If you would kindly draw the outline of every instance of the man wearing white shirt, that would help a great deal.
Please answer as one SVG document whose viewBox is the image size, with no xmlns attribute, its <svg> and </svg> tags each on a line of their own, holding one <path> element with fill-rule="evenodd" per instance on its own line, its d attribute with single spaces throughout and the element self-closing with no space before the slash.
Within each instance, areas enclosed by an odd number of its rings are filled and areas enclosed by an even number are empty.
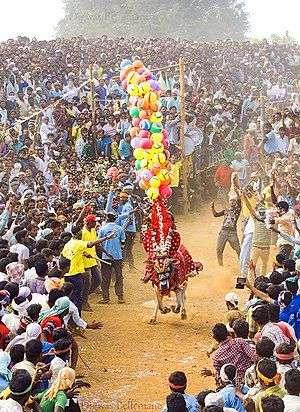
<svg viewBox="0 0 300 412">
<path fill-rule="evenodd" d="M 300 412 L 300 373 L 299 369 L 293 368 L 285 372 L 285 387 L 287 394 L 283 397 L 283 401 L 285 406 L 284 412 Z"/>
<path fill-rule="evenodd" d="M 5 123 L 6 123 L 8 117 L 7 112 L 6 105 L 5 101 L 1 100 L 3 101 L 0 101 L 0 123 L 1 125 Z"/>
<path fill-rule="evenodd" d="M 280 127 L 279 129 L 279 133 L 276 137 L 277 146 L 277 150 L 285 157 L 287 157 L 288 153 L 289 145 L 289 140 L 288 136 L 285 135 L 285 129 L 284 127 Z"/>
<path fill-rule="evenodd" d="M 214 100 L 216 99 L 220 99 L 222 98 L 226 100 L 227 102 L 227 94 L 226 96 L 227 85 L 226 83 L 222 83 L 220 90 L 217 91 L 214 95 Z"/>
<path fill-rule="evenodd" d="M 290 140 L 289 145 L 288 151 L 290 155 L 297 154 L 299 155 L 300 153 L 300 134 L 298 135 L 297 135 L 293 138 Z"/>
<path fill-rule="evenodd" d="M 55 127 L 49 123 L 49 118 L 46 116 L 44 116 L 42 120 L 42 123 L 40 129 L 41 141 L 42 145 L 48 141 L 48 135 L 49 133 L 53 133 L 55 131 Z"/>
</svg>

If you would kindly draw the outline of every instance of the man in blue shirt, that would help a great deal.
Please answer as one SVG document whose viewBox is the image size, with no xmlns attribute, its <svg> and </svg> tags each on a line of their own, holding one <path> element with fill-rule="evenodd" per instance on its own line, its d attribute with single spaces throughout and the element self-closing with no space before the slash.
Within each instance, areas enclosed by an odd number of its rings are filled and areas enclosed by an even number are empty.
<svg viewBox="0 0 300 412">
<path fill-rule="evenodd" d="M 121 140 L 119 146 L 119 152 L 122 160 L 129 160 L 132 156 L 132 149 L 130 143 L 131 138 L 129 132 L 126 132 L 125 135 L 124 139 Z"/>
<path fill-rule="evenodd" d="M 125 303 L 123 286 L 122 263 L 122 247 L 125 242 L 125 233 L 123 227 L 116 224 L 115 221 L 117 217 L 114 212 L 107 212 L 107 222 L 104 226 L 100 228 L 98 235 L 102 237 L 103 233 L 109 234 L 115 232 L 117 233 L 115 237 L 107 240 L 102 245 L 107 252 L 113 256 L 114 260 L 112 262 L 107 255 L 103 251 L 102 256 L 103 263 L 101 263 L 102 271 L 102 282 L 101 287 L 103 300 L 98 303 L 107 304 L 110 302 L 109 292 L 112 270 L 114 267 L 116 276 L 115 288 L 115 292 L 118 298 L 118 303 Z"/>
<path fill-rule="evenodd" d="M 123 257 L 124 261 L 128 262 L 130 270 L 134 270 L 134 262 L 132 249 L 133 249 L 134 240 L 136 232 L 136 220 L 134 212 L 134 208 L 133 208 L 131 199 L 128 193 L 124 191 L 120 193 L 120 201 L 123 205 L 121 215 L 119 215 L 119 223 L 124 229 L 126 233 L 126 239 L 123 252 Z"/>
<path fill-rule="evenodd" d="M 277 152 L 277 139 L 276 135 L 273 130 L 271 123 L 265 123 L 265 131 L 266 135 L 264 141 L 263 139 L 264 145 L 264 151 L 268 154 L 272 154 Z"/>
</svg>

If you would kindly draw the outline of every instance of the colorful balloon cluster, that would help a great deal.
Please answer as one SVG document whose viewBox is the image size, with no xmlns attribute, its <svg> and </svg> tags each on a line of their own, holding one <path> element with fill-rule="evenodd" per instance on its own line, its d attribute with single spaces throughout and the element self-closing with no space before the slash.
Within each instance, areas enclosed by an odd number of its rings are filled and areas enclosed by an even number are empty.
<svg viewBox="0 0 300 412">
<path fill-rule="evenodd" d="M 131 137 L 131 145 L 134 150 L 133 154 L 136 160 L 135 167 L 140 178 L 139 187 L 145 191 L 148 199 L 155 199 L 159 197 L 167 198 L 171 196 L 173 190 L 169 187 L 171 180 L 169 173 L 171 169 L 171 164 L 168 160 L 170 156 L 169 150 L 169 144 L 167 141 L 167 133 L 162 124 L 162 114 L 160 111 L 162 104 L 160 100 L 160 86 L 155 77 L 143 64 L 139 59 L 132 62 L 129 60 L 123 60 L 121 64 L 121 70 L 120 77 L 123 87 L 129 94 L 129 101 L 131 105 L 130 112 L 132 119 L 132 126 L 129 130 Z"/>
</svg>

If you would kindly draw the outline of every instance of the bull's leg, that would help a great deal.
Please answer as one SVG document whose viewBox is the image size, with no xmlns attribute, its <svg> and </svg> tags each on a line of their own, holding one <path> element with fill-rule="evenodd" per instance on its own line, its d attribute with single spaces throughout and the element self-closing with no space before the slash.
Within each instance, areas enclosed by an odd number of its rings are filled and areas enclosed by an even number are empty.
<svg viewBox="0 0 300 412">
<path fill-rule="evenodd" d="M 172 311 L 177 314 L 180 312 L 181 306 L 181 299 L 182 301 L 181 292 L 182 292 L 181 289 L 177 289 L 175 290 L 176 298 L 176 305 L 172 305 L 171 308 Z"/>
<path fill-rule="evenodd" d="M 156 324 L 158 309 L 159 309 L 162 314 L 164 314 L 169 313 L 171 309 L 168 308 L 163 305 L 162 298 L 161 294 L 159 290 L 156 286 L 154 286 L 154 290 L 156 299 L 156 303 L 154 312 L 149 322 L 151 324 Z"/>
<path fill-rule="evenodd" d="M 187 320 L 187 316 L 185 304 L 185 296 L 188 283 L 186 282 L 185 282 L 181 291 L 182 292 L 181 297 L 181 319 L 183 320 Z"/>
</svg>

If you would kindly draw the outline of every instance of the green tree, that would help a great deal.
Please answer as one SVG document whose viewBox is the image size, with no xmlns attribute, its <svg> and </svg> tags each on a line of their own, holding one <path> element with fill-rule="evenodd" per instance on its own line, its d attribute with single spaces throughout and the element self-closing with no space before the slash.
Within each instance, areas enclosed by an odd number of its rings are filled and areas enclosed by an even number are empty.
<svg viewBox="0 0 300 412">
<path fill-rule="evenodd" d="M 105 34 L 112 36 L 137 37 L 179 37 L 206 41 L 231 38 L 235 40 L 243 40 L 249 28 L 248 16 L 244 9 L 244 0 L 182 0 L 178 1 L 162 0 L 119 0 L 64 0 L 66 15 L 59 23 L 57 30 L 58 36 L 69 37 L 80 35 L 90 37 Z"/>
</svg>

